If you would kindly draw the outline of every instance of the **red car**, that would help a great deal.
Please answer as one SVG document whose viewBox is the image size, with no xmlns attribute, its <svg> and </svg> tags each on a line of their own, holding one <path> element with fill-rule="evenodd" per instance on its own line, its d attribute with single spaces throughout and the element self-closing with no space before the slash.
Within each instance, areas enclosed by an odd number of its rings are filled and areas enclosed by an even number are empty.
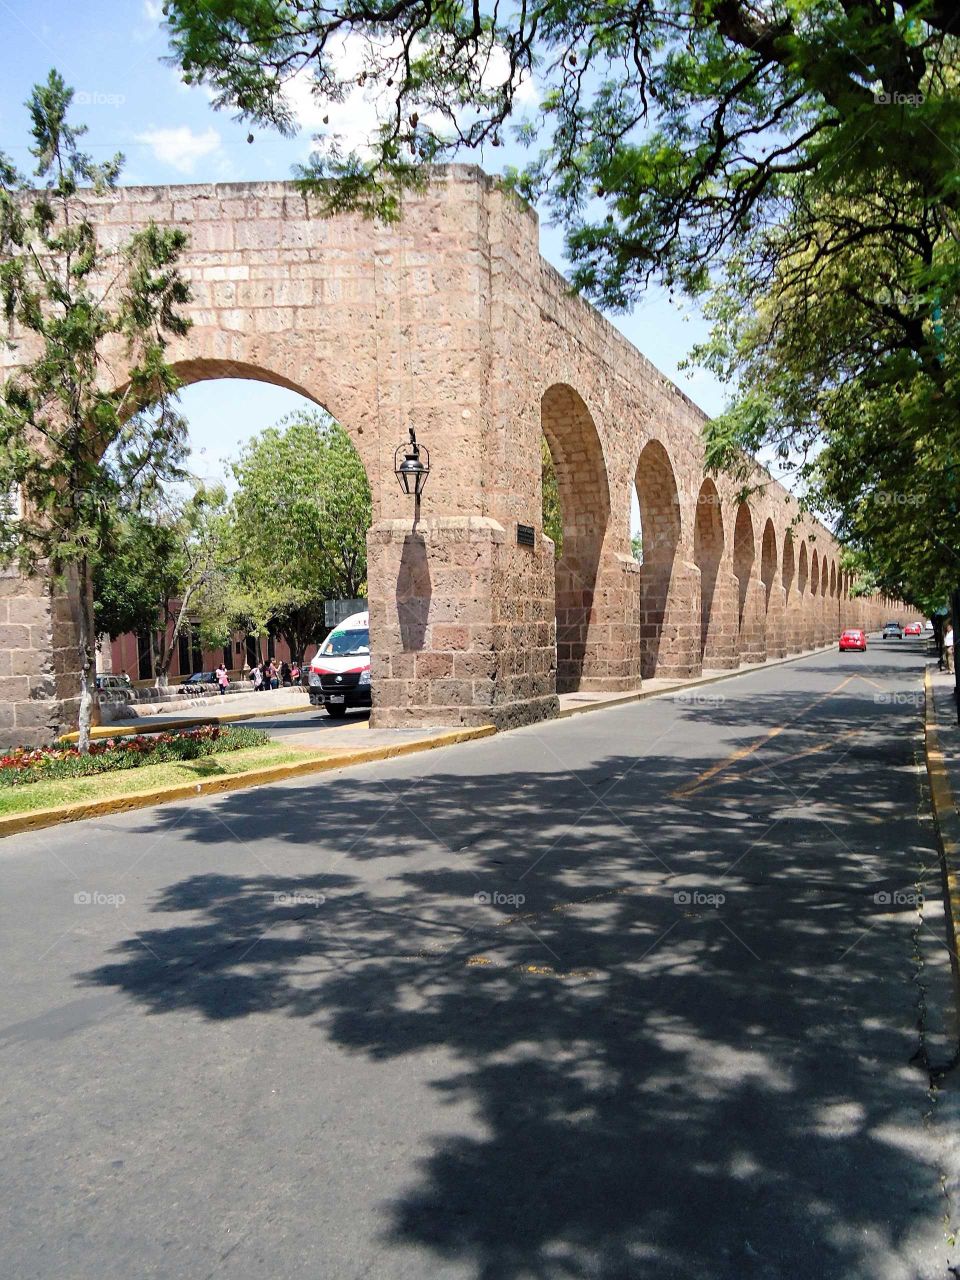
<svg viewBox="0 0 960 1280">
<path fill-rule="evenodd" d="M 867 647 L 867 641 L 866 634 L 863 630 L 857 629 L 845 629 L 841 635 L 839 641 L 839 651 L 853 650 L 865 652 Z"/>
<path fill-rule="evenodd" d="M 906 625 L 903 632 L 904 636 L 921 636 L 921 624 L 918 622 L 914 622 Z"/>
</svg>

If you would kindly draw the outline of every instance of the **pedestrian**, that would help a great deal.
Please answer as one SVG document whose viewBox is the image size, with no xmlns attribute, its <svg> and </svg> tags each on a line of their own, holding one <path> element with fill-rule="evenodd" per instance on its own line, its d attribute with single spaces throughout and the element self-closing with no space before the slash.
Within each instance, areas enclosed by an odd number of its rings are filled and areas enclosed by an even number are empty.
<svg viewBox="0 0 960 1280">
<path fill-rule="evenodd" d="M 219 693 L 224 696 L 227 691 L 229 683 L 229 674 L 222 660 L 216 670 L 216 677 L 219 688 Z"/>
<path fill-rule="evenodd" d="M 283 687 L 289 687 L 292 683 L 291 665 L 284 659 L 280 665 L 280 680 Z"/>
<path fill-rule="evenodd" d="M 262 673 L 260 665 L 256 665 L 252 670 L 251 675 L 254 691 L 260 691 L 262 684 Z"/>
<path fill-rule="evenodd" d="M 275 690 L 279 688 L 280 682 L 277 668 L 273 660 L 271 659 L 268 666 L 268 687 Z"/>
<path fill-rule="evenodd" d="M 947 628 L 944 637 L 944 651 L 946 662 L 946 670 L 951 673 L 954 671 L 955 651 L 954 631 L 952 623 L 947 623 Z"/>
<path fill-rule="evenodd" d="M 301 671 L 298 663 L 294 661 L 291 666 L 290 670 L 291 674 L 291 683 L 295 685 L 300 683 L 301 675 Z"/>
</svg>

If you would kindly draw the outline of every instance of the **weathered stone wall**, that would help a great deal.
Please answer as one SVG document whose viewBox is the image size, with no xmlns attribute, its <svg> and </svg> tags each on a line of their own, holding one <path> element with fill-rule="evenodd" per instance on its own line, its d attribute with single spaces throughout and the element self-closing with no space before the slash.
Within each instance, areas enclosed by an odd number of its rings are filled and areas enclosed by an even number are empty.
<svg viewBox="0 0 960 1280">
<path fill-rule="evenodd" d="M 190 238 L 183 265 L 193 293 L 190 333 L 168 351 L 184 383 L 224 377 L 258 378 L 294 389 L 325 406 L 346 428 L 365 465 L 373 494 L 374 522 L 368 538 L 375 722 L 381 724 L 520 723 L 556 713 L 558 689 L 625 690 L 649 676 L 687 676 L 833 641 L 852 616 L 873 627 L 889 604 L 841 601 L 837 549 L 827 531 L 798 513 L 790 494 L 758 472 L 764 488 L 741 510 L 735 480 L 703 478 L 702 412 L 540 258 L 536 217 L 474 167 L 450 166 L 421 194 L 406 197 L 401 222 L 387 227 L 348 215 L 324 219 L 284 182 L 125 189 L 92 201 L 101 235 L 118 243 L 149 221 L 184 227 Z M 0 734 L 8 740 L 38 741 L 67 726 L 75 710 L 73 609 L 48 584 L 1 579 Z M 431 452 L 432 469 L 418 523 L 393 474 L 394 450 L 411 423 Z M 564 547 L 558 562 L 541 526 L 541 434 L 553 451 L 563 509 Z M 834 576 L 784 574 L 786 530 L 792 530 L 793 564 L 817 551 Z M 642 567 L 630 555 L 630 505 L 636 486 L 645 541 Z M 534 527 L 534 547 L 518 546 L 518 523 Z"/>
</svg>

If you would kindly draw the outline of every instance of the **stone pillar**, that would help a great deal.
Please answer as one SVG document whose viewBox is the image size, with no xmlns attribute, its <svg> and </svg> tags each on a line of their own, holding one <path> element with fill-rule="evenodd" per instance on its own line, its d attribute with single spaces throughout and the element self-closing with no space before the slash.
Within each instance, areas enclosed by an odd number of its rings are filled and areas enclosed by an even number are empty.
<svg viewBox="0 0 960 1280">
<path fill-rule="evenodd" d="M 368 533 L 368 570 L 371 587 L 370 614 L 375 653 L 372 670 L 374 704 L 371 721 L 374 726 L 472 725 L 491 723 L 502 729 L 556 714 L 558 703 L 554 689 L 553 548 L 548 539 L 540 539 L 534 548 L 519 547 L 495 519 L 476 517 L 436 517 L 418 522 L 391 520 L 377 522 Z"/>
<path fill-rule="evenodd" d="M 701 670 L 700 637 L 700 570 L 693 564 L 678 558 L 672 564 L 644 563 L 640 568 L 640 598 L 641 674 L 644 679 L 657 677 L 675 679 L 699 675 Z"/>
<path fill-rule="evenodd" d="M 765 604 L 763 584 L 752 572 L 744 585 L 738 578 L 738 601 L 742 597 L 739 622 L 738 649 L 740 663 L 747 664 L 763 662 L 766 656 L 764 628 Z"/>
<path fill-rule="evenodd" d="M 712 595 L 709 617 L 701 622 L 701 640 L 703 648 L 702 669 L 733 669 L 739 665 L 738 641 L 738 581 L 729 566 L 729 561 L 724 561 L 718 571 Z"/>
<path fill-rule="evenodd" d="M 787 638 L 786 593 L 780 583 L 776 582 L 770 587 L 766 602 L 765 650 L 767 659 L 785 657 L 788 651 Z"/>
<path fill-rule="evenodd" d="M 76 717 L 79 703 L 78 690 L 75 615 L 76 600 L 70 593 L 70 581 L 53 581 L 40 575 L 26 579 L 10 569 L 0 571 L 0 745 L 34 747 L 48 742 Z"/>
<path fill-rule="evenodd" d="M 605 552 L 601 555 L 592 590 L 575 565 L 570 564 L 566 552 L 557 564 L 556 581 L 557 656 L 557 691 L 625 692 L 640 687 L 640 641 L 639 632 L 640 582 L 639 567 L 632 558 L 618 553 Z"/>
<path fill-rule="evenodd" d="M 785 631 L 787 652 L 791 654 L 801 652 L 803 648 L 803 613 L 802 609 L 803 599 L 794 586 L 785 596 Z"/>
</svg>

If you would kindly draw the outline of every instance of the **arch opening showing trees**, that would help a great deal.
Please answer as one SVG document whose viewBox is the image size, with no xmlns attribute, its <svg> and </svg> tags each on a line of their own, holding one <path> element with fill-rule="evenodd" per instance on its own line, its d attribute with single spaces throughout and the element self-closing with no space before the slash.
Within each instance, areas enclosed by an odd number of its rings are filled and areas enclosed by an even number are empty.
<svg viewBox="0 0 960 1280">
<path fill-rule="evenodd" d="M 541 400 L 541 423 L 555 477 L 556 503 L 562 535 L 562 550 L 556 561 L 555 580 L 556 636 L 557 661 L 556 676 L 557 692 L 578 690 L 585 672 L 601 660 L 602 644 L 591 621 L 604 540 L 609 520 L 609 491 L 600 438 L 588 408 L 576 391 L 564 384 L 555 384 L 546 391 Z M 548 467 L 544 479 L 551 485 Z"/>
</svg>

